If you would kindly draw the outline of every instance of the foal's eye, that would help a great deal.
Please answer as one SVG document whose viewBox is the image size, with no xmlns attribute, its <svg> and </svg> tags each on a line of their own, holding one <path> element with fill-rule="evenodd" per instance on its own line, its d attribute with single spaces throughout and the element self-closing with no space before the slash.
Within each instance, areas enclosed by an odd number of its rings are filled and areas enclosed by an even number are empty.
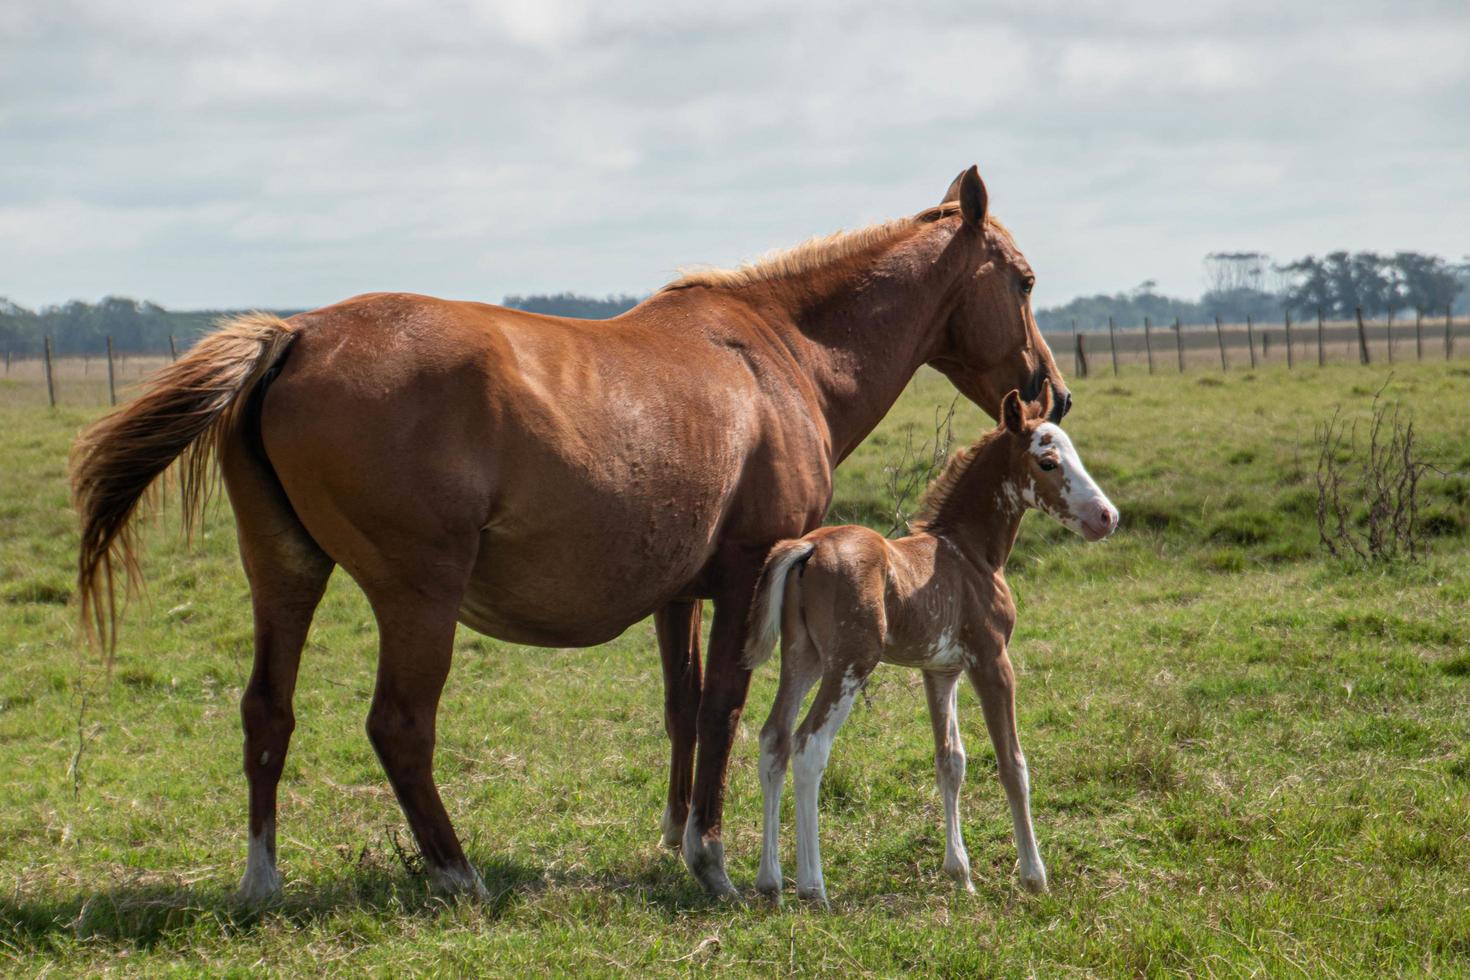
<svg viewBox="0 0 1470 980">
<path fill-rule="evenodd" d="M 1028 278 L 1022 281 L 1021 288 L 1022 294 L 1028 296 L 1031 294 L 1035 284 L 1035 278 Z"/>
<path fill-rule="evenodd" d="M 1054 470 L 1058 467 L 1058 463 L 1054 460 L 1048 459 L 1041 459 L 1039 463 L 1040 468 L 1045 471 L 1050 471 Z"/>
</svg>

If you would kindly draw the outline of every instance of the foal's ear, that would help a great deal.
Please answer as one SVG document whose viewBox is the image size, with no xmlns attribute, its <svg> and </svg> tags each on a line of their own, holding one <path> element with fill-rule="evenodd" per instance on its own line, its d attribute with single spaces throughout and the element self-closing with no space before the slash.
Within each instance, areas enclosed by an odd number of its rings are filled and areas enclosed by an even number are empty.
<svg viewBox="0 0 1470 980">
<path fill-rule="evenodd" d="M 988 204 L 988 194 L 980 177 L 976 166 L 973 165 L 955 178 L 941 203 L 958 201 L 965 223 L 977 228 L 983 226 L 987 214 Z"/>
<path fill-rule="evenodd" d="M 1023 433 L 1024 429 L 1025 410 L 1018 390 L 1013 389 L 1004 397 L 1001 408 L 1001 416 L 1002 422 L 1007 431 L 1018 435 Z"/>
<path fill-rule="evenodd" d="M 1036 402 L 1038 407 L 1037 417 L 1043 420 L 1050 419 L 1053 406 L 1053 396 L 1051 382 L 1042 383 L 1041 392 Z"/>
</svg>

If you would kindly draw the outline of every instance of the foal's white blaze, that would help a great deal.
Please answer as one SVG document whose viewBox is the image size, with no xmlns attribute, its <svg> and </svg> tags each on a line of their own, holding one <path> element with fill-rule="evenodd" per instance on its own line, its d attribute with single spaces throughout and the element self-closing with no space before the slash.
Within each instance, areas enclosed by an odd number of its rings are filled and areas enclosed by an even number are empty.
<svg viewBox="0 0 1470 980">
<path fill-rule="evenodd" d="M 1106 536 L 1117 525 L 1117 510 L 1088 473 L 1068 435 L 1058 425 L 1048 422 L 1038 426 L 1032 436 L 1030 452 L 1039 459 L 1054 453 L 1063 474 L 1062 513 L 1052 513 L 1044 503 L 1038 504 L 1033 492 L 1026 502 L 1033 506 L 1040 506 L 1070 529 L 1092 540 Z M 1029 486 L 1022 491 L 1023 498 L 1027 496 Z"/>
</svg>

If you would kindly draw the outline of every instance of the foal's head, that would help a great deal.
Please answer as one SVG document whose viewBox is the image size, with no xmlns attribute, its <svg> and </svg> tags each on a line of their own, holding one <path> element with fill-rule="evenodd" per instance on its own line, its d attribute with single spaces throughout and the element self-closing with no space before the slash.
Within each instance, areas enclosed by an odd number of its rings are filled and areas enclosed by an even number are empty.
<svg viewBox="0 0 1470 980">
<path fill-rule="evenodd" d="M 1029 400 L 1039 397 L 1044 389 L 1049 391 L 1047 418 L 1058 423 L 1070 408 L 1071 396 L 1032 313 L 1030 296 L 1037 277 L 1008 231 L 988 214 L 988 194 L 976 168 L 972 166 L 954 180 L 940 208 L 957 206 L 962 226 L 949 247 L 962 250 L 964 278 L 960 294 L 947 322 L 941 347 L 929 362 L 948 377 L 963 394 L 997 419 L 1002 395 L 1015 387 Z"/>
<path fill-rule="evenodd" d="M 1057 425 L 1046 420 L 1051 408 L 1049 391 L 1044 390 L 1039 402 L 1024 403 L 1018 391 L 1012 390 L 1003 398 L 1001 426 L 1010 445 L 1008 485 L 1025 505 L 1042 510 L 1091 542 L 1107 537 L 1117 526 L 1120 514 L 1088 473 L 1067 434 Z"/>
</svg>

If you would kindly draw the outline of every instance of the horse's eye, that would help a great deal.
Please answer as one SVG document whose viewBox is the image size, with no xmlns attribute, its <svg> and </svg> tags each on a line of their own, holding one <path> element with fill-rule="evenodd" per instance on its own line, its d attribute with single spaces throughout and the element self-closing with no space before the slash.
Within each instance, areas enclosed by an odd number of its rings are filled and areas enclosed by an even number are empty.
<svg viewBox="0 0 1470 980">
<path fill-rule="evenodd" d="M 1050 471 L 1054 470 L 1058 467 L 1058 463 L 1054 460 L 1048 459 L 1041 459 L 1039 463 L 1040 468 L 1045 471 Z"/>
<path fill-rule="evenodd" d="M 1021 288 L 1022 294 L 1028 296 L 1031 294 L 1035 284 L 1035 278 L 1028 278 L 1022 281 Z"/>
</svg>

